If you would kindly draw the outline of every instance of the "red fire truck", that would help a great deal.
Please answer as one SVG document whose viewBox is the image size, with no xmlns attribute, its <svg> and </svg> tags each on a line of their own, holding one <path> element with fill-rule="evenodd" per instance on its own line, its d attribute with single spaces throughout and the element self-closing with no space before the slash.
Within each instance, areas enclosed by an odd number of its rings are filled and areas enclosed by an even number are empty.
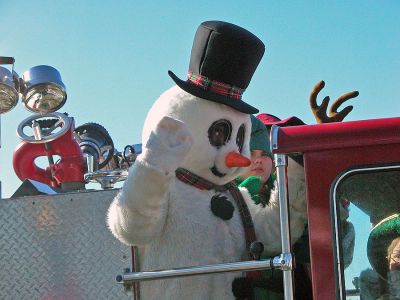
<svg viewBox="0 0 400 300">
<path fill-rule="evenodd" d="M 41 195 L 3 199 L 0 206 L 0 224 L 2 235 L 0 251 L 1 262 L 0 275 L 0 299 L 95 299 L 104 298 L 132 298 L 131 288 L 137 281 L 206 274 L 225 271 L 252 270 L 267 268 L 274 266 L 284 270 L 285 299 L 295 299 L 291 273 L 294 267 L 289 243 L 288 218 L 285 175 L 285 162 L 288 155 L 303 156 L 308 208 L 308 225 L 313 299 L 360 299 L 359 273 L 370 267 L 367 258 L 367 239 L 371 226 L 387 216 L 400 211 L 400 118 L 390 118 L 325 124 L 284 127 L 275 126 L 272 130 L 272 145 L 277 164 L 281 209 L 282 255 L 273 259 L 206 266 L 194 266 L 182 269 L 130 273 L 132 266 L 132 248 L 123 245 L 113 237 L 106 227 L 105 217 L 107 208 L 117 190 L 76 192 L 50 195 Z M 345 270 L 343 260 L 347 252 L 343 254 L 339 202 L 344 197 L 350 201 L 350 220 L 355 226 L 355 246 L 352 262 Z M 117 280 L 125 285 L 117 284 L 115 278 L 119 274 Z"/>
</svg>

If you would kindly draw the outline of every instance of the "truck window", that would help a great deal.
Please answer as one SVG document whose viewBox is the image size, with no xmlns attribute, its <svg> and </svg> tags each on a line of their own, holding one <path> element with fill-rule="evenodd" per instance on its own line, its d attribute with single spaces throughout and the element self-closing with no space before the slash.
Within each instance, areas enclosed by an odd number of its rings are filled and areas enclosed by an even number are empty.
<svg viewBox="0 0 400 300">
<path fill-rule="evenodd" d="M 342 293 L 341 299 L 400 299 L 400 276 L 400 215 L 396 215 L 400 213 L 400 167 L 389 167 L 369 168 L 358 170 L 353 170 L 344 175 L 337 181 L 336 186 L 333 190 L 333 209 L 336 222 L 334 227 L 335 241 L 335 252 L 338 279 L 337 283 Z M 390 267 L 390 258 L 399 260 L 398 269 Z"/>
</svg>

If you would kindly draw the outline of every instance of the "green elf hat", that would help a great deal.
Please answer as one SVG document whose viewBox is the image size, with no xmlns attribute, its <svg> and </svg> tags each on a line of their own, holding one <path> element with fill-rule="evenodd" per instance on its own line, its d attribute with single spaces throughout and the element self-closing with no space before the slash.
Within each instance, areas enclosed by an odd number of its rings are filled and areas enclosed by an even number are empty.
<svg viewBox="0 0 400 300">
<path fill-rule="evenodd" d="M 400 214 L 395 214 L 384 219 L 375 226 L 372 230 L 369 236 L 367 246 L 367 254 L 370 264 L 379 275 L 386 279 L 389 270 L 388 265 L 387 250 L 391 243 L 394 239 L 400 237 Z"/>
<path fill-rule="evenodd" d="M 250 150 L 262 150 L 268 152 L 266 153 L 271 153 L 269 137 L 266 126 L 259 120 L 254 116 L 250 114 L 252 126 L 251 132 L 250 143 Z"/>
</svg>

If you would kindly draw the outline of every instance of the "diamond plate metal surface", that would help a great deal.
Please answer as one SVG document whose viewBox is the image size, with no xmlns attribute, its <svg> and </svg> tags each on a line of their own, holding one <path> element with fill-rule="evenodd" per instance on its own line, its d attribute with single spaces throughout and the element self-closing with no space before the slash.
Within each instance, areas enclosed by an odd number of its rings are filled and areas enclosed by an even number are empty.
<svg viewBox="0 0 400 300">
<path fill-rule="evenodd" d="M 123 268 L 131 267 L 131 250 L 116 239 L 106 227 L 106 212 L 117 190 L 61 194 L 49 196 L 37 196 L 9 199 L 2 199 L 0 203 L 0 299 L 133 299 L 131 295 L 127 294 L 122 286 L 116 283 L 115 275 L 123 273 Z"/>
</svg>

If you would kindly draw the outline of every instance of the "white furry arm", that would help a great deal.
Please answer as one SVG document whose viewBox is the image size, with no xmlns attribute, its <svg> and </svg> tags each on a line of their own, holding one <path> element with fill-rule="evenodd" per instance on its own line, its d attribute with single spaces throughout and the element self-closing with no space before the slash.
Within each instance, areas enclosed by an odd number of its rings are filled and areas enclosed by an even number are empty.
<svg viewBox="0 0 400 300">
<path fill-rule="evenodd" d="M 170 181 L 170 177 L 157 170 L 139 158 L 129 172 L 128 178 L 124 183 L 122 190 L 117 194 L 110 207 L 108 213 L 108 225 L 113 234 L 122 242 L 129 245 L 143 245 L 148 243 L 156 236 L 161 233 L 165 220 L 168 207 L 167 196 L 167 189 Z"/>
<path fill-rule="evenodd" d="M 179 165 L 183 161 L 193 142 L 192 137 L 183 122 L 165 116 L 157 125 L 155 130 L 151 133 L 142 153 L 131 168 L 127 179 L 124 183 L 122 190 L 115 198 L 110 207 L 108 213 L 108 225 L 113 234 L 122 242 L 129 245 L 143 245 L 149 243 L 152 239 L 160 234 L 164 226 L 168 208 L 168 194 L 170 181 Z"/>
<path fill-rule="evenodd" d="M 279 212 L 279 202 L 277 188 L 272 192 L 267 206 L 257 205 L 252 201 L 250 196 L 246 190 L 241 189 L 243 193 L 253 219 L 257 239 L 264 244 L 264 254 L 270 256 L 279 254 L 281 250 L 280 217 Z M 290 226 L 292 244 L 302 236 L 307 219 L 306 206 L 305 183 L 304 172 L 303 168 L 291 159 L 289 159 L 288 168 L 289 192 Z"/>
</svg>

